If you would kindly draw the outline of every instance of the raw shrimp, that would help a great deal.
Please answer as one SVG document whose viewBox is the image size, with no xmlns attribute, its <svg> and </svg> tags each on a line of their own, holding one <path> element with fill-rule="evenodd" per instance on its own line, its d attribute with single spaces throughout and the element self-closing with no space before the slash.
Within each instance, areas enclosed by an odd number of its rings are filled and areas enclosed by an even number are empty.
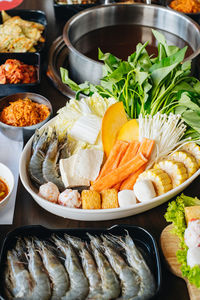
<svg viewBox="0 0 200 300">
<path fill-rule="evenodd" d="M 58 174 L 57 167 L 56 163 L 59 156 L 59 144 L 57 135 L 55 129 L 53 129 L 50 140 L 50 144 L 47 151 L 42 167 L 42 170 L 43 176 L 46 182 L 51 182 L 55 184 L 58 188 L 61 191 L 65 190 L 63 189 L 65 188 L 60 175 Z"/>
<path fill-rule="evenodd" d="M 122 297 L 119 299 L 131 299 L 137 295 L 139 291 L 139 278 L 138 276 L 131 267 L 127 265 L 127 264 L 124 260 L 113 247 L 115 245 L 111 243 L 111 242 L 107 240 L 105 236 L 101 236 L 103 240 L 104 250 L 104 252 L 108 259 L 112 267 L 121 280 L 122 288 Z"/>
<path fill-rule="evenodd" d="M 28 252 L 28 268 L 31 275 L 34 281 L 34 286 L 31 292 L 30 298 L 28 296 L 27 300 L 31 299 L 32 300 L 43 300 L 50 299 L 51 295 L 51 292 L 50 281 L 44 269 L 43 264 L 39 255 L 35 248 L 33 242 L 26 238 L 24 238 L 26 243 L 26 245 Z"/>
<path fill-rule="evenodd" d="M 86 248 L 86 244 L 79 239 L 74 237 L 69 236 L 65 234 L 64 236 L 66 240 L 68 240 L 73 246 L 79 250 L 79 255 L 81 256 L 82 264 L 84 271 L 89 282 L 89 293 L 86 299 L 89 300 L 104 300 L 103 295 L 102 284 L 100 276 L 98 272 L 97 267 L 93 258 L 89 251 Z"/>
<path fill-rule="evenodd" d="M 67 135 L 66 136 L 61 142 L 62 145 L 60 149 L 60 154 L 59 159 L 64 159 L 70 157 L 71 154 L 69 150 L 68 140 Z"/>
<path fill-rule="evenodd" d="M 26 298 L 28 295 L 31 289 L 31 278 L 29 273 L 24 266 L 24 264 L 20 262 L 16 251 L 14 250 L 10 251 L 10 249 L 7 254 L 7 259 L 8 269 L 5 271 L 9 272 L 9 276 L 8 273 L 6 275 L 6 283 L 10 286 L 7 286 L 7 288 L 11 294 L 13 294 L 15 298 Z"/>
<path fill-rule="evenodd" d="M 139 291 L 137 297 L 132 299 L 140 300 L 144 300 L 149 299 L 154 295 L 155 291 L 155 281 L 153 276 L 143 257 L 139 251 L 136 247 L 135 244 L 130 236 L 127 231 L 126 237 L 125 235 L 125 240 L 122 240 L 122 238 L 115 237 L 111 237 L 112 240 L 120 244 L 124 249 L 125 250 L 127 259 L 131 267 L 133 268 L 140 278 L 140 286 Z"/>
<path fill-rule="evenodd" d="M 37 245 L 45 267 L 48 272 L 50 278 L 52 282 L 52 292 L 51 299 L 54 300 L 58 300 L 63 296 L 65 295 L 69 287 L 69 279 L 64 267 L 58 259 L 48 247 L 47 245 L 46 245 L 41 241 L 36 238 L 33 240 L 35 241 Z"/>
<path fill-rule="evenodd" d="M 102 281 L 103 295 L 103 299 L 110 299 L 117 298 L 119 295 L 121 291 L 119 282 L 116 275 L 105 257 L 100 250 L 100 246 L 102 242 L 96 237 L 94 237 L 89 234 L 88 235 L 90 238 L 91 242 L 90 244 L 97 264 L 100 276 Z"/>
<path fill-rule="evenodd" d="M 38 129 L 36 129 L 35 132 L 33 139 L 31 150 L 32 152 L 32 155 L 36 149 L 37 144 L 40 138 L 40 134 Z"/>
<path fill-rule="evenodd" d="M 35 138 L 34 138 L 32 147 L 33 153 L 30 160 L 28 169 L 31 178 L 36 184 L 41 185 L 45 182 L 42 171 L 42 166 L 45 156 L 46 149 L 48 144 L 48 129 L 45 129 L 40 135 L 40 137 L 38 137 L 38 131 L 36 134 Z"/>
<path fill-rule="evenodd" d="M 53 235 L 52 238 L 55 243 L 65 256 L 65 266 L 69 275 L 70 283 L 70 287 L 66 294 L 60 299 L 65 300 L 80 300 L 85 299 L 88 294 L 89 291 L 88 282 L 81 267 L 77 256 L 72 247 L 67 242 L 60 239 Z"/>
<path fill-rule="evenodd" d="M 15 247 L 15 249 L 17 252 L 17 254 L 20 259 L 20 260 L 26 264 L 27 264 L 26 248 L 26 245 L 24 241 L 20 236 L 17 240 Z"/>
</svg>

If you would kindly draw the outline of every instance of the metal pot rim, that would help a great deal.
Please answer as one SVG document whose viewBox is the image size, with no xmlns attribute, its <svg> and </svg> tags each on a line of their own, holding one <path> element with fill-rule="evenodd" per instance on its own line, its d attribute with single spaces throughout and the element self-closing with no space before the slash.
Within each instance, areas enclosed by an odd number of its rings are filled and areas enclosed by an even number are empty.
<svg viewBox="0 0 200 300">
<path fill-rule="evenodd" d="M 167 14 L 170 10 L 170 13 L 186 19 L 187 20 L 197 28 L 200 34 L 200 26 L 192 19 L 183 13 L 161 6 L 155 5 L 150 5 L 138 3 L 132 4 L 118 4 L 117 3 L 113 4 L 101 5 L 86 9 L 78 13 L 69 19 L 65 25 L 63 29 L 63 39 L 65 43 L 69 50 L 80 56 L 83 60 L 90 61 L 100 66 L 102 65 L 102 63 L 98 61 L 92 59 L 83 54 L 76 49 L 72 44 L 69 38 L 69 31 L 70 29 L 76 21 L 78 19 L 83 18 L 81 17 L 88 14 L 92 11 L 102 9 L 106 7 L 124 7 L 128 5 L 131 6 L 140 6 L 144 8 L 152 9 L 152 8 L 165 11 Z M 198 49 L 194 51 L 191 55 L 184 60 L 185 61 L 191 60 L 193 59 L 200 54 L 200 46 Z"/>
</svg>

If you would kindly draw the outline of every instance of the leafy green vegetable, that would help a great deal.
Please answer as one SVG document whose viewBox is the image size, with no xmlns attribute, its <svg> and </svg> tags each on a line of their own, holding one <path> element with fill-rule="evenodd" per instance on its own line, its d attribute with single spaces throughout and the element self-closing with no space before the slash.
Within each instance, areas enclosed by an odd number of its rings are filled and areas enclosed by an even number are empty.
<svg viewBox="0 0 200 300">
<path fill-rule="evenodd" d="M 182 119 L 192 128 L 196 131 L 196 133 L 200 134 L 200 98 L 198 93 L 188 91 L 190 92 L 183 92 L 179 93 L 179 105 L 175 110 L 175 112 L 181 114 Z"/>
<path fill-rule="evenodd" d="M 103 53 L 99 48 L 99 58 L 103 63 L 103 76 L 99 85 L 94 85 L 88 82 L 78 85 L 70 79 L 67 70 L 61 68 L 61 75 L 62 81 L 70 86 L 76 93 L 76 100 L 81 93 L 90 96 L 97 91 L 104 98 L 114 97 L 118 101 L 122 101 L 125 109 L 130 118 L 137 118 L 140 114 L 144 115 L 149 114 L 154 115 L 158 112 L 169 114 L 171 112 L 181 115 L 188 127 L 188 132 L 192 132 L 192 137 L 200 138 L 200 83 L 196 78 L 189 76 L 191 69 L 191 61 L 183 62 L 187 48 L 180 49 L 175 46 L 168 45 L 164 36 L 156 30 L 151 30 L 158 42 L 158 54 L 155 58 L 149 55 L 146 49 L 148 42 L 143 44 L 139 43 L 136 47 L 136 51 L 128 57 L 127 62 L 122 60 L 109 53 Z"/>
<path fill-rule="evenodd" d="M 173 222 L 173 233 L 177 235 L 179 237 L 180 241 L 180 250 L 177 251 L 176 256 L 177 254 L 177 259 L 181 266 L 182 276 L 187 277 L 190 282 L 200 288 L 200 267 L 198 266 L 191 267 L 187 265 L 187 252 L 188 248 L 185 243 L 184 240 L 184 234 L 186 227 L 185 217 L 185 213 L 184 209 L 187 205 L 188 206 L 200 205 L 200 200 L 196 197 L 194 198 L 186 196 L 182 193 L 181 196 L 177 197 L 176 201 L 171 201 L 173 202 L 169 203 L 167 211 L 165 215 L 165 219 L 169 222 Z"/>
<path fill-rule="evenodd" d="M 170 56 L 170 55 L 174 54 L 180 50 L 177 46 L 171 46 L 167 45 L 166 40 L 163 35 L 159 32 L 153 29 L 152 30 L 152 31 L 155 37 L 159 44 L 160 46 L 161 44 L 164 49 L 166 54 L 166 56 Z"/>
<path fill-rule="evenodd" d="M 191 128 L 188 128 L 185 133 L 183 137 L 183 139 L 190 138 L 191 140 L 195 140 L 196 143 L 200 145 L 199 134 L 197 131 Z"/>
<path fill-rule="evenodd" d="M 80 89 L 79 85 L 77 84 L 69 78 L 69 74 L 68 70 L 61 67 L 60 70 L 62 82 L 66 83 L 70 86 L 72 90 L 78 92 Z"/>
</svg>

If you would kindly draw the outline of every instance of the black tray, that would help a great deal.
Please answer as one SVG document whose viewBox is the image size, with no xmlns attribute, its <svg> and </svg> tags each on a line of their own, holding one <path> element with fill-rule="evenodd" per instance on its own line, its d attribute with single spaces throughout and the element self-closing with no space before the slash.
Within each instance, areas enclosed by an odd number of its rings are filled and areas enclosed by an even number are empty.
<svg viewBox="0 0 200 300">
<path fill-rule="evenodd" d="M 15 246 L 16 241 L 19 236 L 23 237 L 26 236 L 36 236 L 42 239 L 47 239 L 53 232 L 61 236 L 65 233 L 74 236 L 79 237 L 84 240 L 88 240 L 88 236 L 85 234 L 88 232 L 94 235 L 98 235 L 102 234 L 111 233 L 115 235 L 125 235 L 126 231 L 127 230 L 134 241 L 136 245 L 143 255 L 149 267 L 154 275 L 155 280 L 156 284 L 156 290 L 155 294 L 153 298 L 158 295 L 161 287 L 161 278 L 162 280 L 161 272 L 161 268 L 159 254 L 158 249 L 156 243 L 154 239 L 149 232 L 142 228 L 137 226 L 123 225 L 115 225 L 107 229 L 92 229 L 88 228 L 68 229 L 49 229 L 39 225 L 34 225 L 30 226 L 26 226 L 20 227 L 8 233 L 4 241 L 0 256 L 0 291 L 3 292 L 3 283 L 4 281 L 3 276 L 6 258 L 7 251 Z"/>
<path fill-rule="evenodd" d="M 20 83 L 16 84 L 0 84 L 0 96 L 4 96 L 9 94 L 12 93 L 16 93 L 24 91 L 29 91 L 34 87 L 38 86 L 40 82 L 41 77 L 40 64 L 40 54 L 38 53 L 30 53 L 26 52 L 28 53 L 0 53 L 0 65 L 4 64 L 7 59 L 15 59 L 19 60 L 24 63 L 29 65 L 33 65 L 36 67 L 37 71 L 37 81 L 33 83 L 21 84 Z"/>
<path fill-rule="evenodd" d="M 6 13 L 11 16 L 18 16 L 25 20 L 41 23 L 45 27 L 42 35 L 46 41 L 47 22 L 46 16 L 44 12 L 39 10 L 30 10 L 18 9 L 15 9 L 11 10 L 7 10 Z M 44 49 L 45 43 L 45 42 L 43 43 L 39 43 L 37 44 L 39 45 L 35 46 L 36 50 L 36 52 L 40 52 Z M 0 13 L 0 24 L 2 24 L 2 17 Z"/>
</svg>

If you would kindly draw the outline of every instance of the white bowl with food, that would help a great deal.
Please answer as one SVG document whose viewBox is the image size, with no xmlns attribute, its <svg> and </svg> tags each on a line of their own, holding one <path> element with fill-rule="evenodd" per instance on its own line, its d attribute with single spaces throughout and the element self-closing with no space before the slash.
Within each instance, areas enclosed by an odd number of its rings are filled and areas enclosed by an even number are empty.
<svg viewBox="0 0 200 300">
<path fill-rule="evenodd" d="M 19 140 L 23 139 L 27 140 L 33 135 L 35 130 L 43 125 L 51 118 L 52 112 L 52 106 L 49 100 L 43 96 L 39 94 L 28 92 L 23 92 L 9 95 L 0 99 L 0 131 L 6 136 L 10 139 L 15 140 Z M 18 109 L 18 117 L 16 117 L 16 112 Z M 20 123 L 24 121 L 24 124 Z"/>
<path fill-rule="evenodd" d="M 181 192 L 195 180 L 200 174 L 200 169 L 197 170 L 193 175 L 178 186 L 161 195 L 154 198 L 150 200 L 123 207 L 103 209 L 92 209 L 72 208 L 57 204 L 51 201 L 46 200 L 38 194 L 38 188 L 35 187 L 31 181 L 28 170 L 28 167 L 31 155 L 31 149 L 34 136 L 27 143 L 22 153 L 20 161 L 20 176 L 22 183 L 26 189 L 40 206 L 46 210 L 54 214 L 62 217 L 76 220 L 91 221 L 101 221 L 122 218 L 141 213 L 151 209 L 160 205 L 174 197 Z M 42 130 L 49 127 L 53 127 L 56 119 L 55 117 L 43 126 L 40 130 Z"/>
<path fill-rule="evenodd" d="M 2 163 L 0 163 L 0 209 L 2 209 L 8 202 L 12 193 L 14 186 L 14 177 L 11 171 L 7 166 Z"/>
</svg>

